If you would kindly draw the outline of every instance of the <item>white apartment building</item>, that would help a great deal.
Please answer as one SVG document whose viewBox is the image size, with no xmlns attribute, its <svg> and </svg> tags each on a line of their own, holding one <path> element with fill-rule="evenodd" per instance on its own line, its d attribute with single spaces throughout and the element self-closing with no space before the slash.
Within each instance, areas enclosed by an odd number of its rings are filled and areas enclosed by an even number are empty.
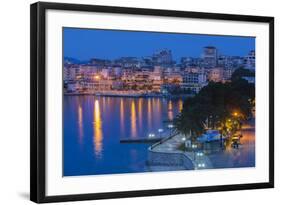
<svg viewBox="0 0 281 205">
<path fill-rule="evenodd" d="M 207 81 L 206 74 L 203 72 L 185 71 L 183 74 L 183 80 L 181 84 L 181 88 L 184 89 L 189 90 L 193 92 L 198 93 L 201 89 L 203 87 L 206 85 L 207 85 Z"/>
</svg>

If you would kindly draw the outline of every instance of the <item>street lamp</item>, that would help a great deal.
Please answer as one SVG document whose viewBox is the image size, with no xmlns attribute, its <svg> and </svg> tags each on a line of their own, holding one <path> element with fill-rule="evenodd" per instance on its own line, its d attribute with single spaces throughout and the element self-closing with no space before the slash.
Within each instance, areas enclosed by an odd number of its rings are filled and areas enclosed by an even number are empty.
<svg viewBox="0 0 281 205">
<path fill-rule="evenodd" d="M 175 126 L 173 124 L 169 124 L 168 127 L 170 130 L 170 137 L 172 134 L 172 128 Z"/>
<path fill-rule="evenodd" d="M 201 157 L 205 154 L 203 152 L 199 152 L 198 151 L 197 156 Z"/>
<path fill-rule="evenodd" d="M 168 127 L 169 129 L 170 127 L 170 129 L 174 127 L 174 125 L 173 124 L 169 124 Z"/>
<path fill-rule="evenodd" d="M 205 163 L 199 163 L 198 166 L 200 168 L 204 168 L 205 167 Z"/>
<path fill-rule="evenodd" d="M 197 147 L 197 145 L 196 144 L 192 144 L 191 147 L 193 152 L 194 160 L 196 160 L 195 150 Z"/>
<path fill-rule="evenodd" d="M 155 136 L 155 134 L 151 133 L 148 135 L 148 138 L 154 138 Z"/>
<path fill-rule="evenodd" d="M 192 144 L 192 148 L 194 149 L 198 147 L 197 146 L 196 144 Z"/>
<path fill-rule="evenodd" d="M 160 129 L 158 129 L 159 136 L 161 139 L 161 133 L 164 131 L 161 127 Z"/>
</svg>

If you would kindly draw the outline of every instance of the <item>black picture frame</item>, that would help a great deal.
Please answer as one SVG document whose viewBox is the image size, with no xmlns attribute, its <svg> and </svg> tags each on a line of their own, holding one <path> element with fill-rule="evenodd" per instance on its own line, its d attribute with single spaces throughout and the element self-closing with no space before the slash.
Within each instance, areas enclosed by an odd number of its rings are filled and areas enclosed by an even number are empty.
<svg viewBox="0 0 281 205">
<path fill-rule="evenodd" d="M 252 189 L 269 188 L 274 188 L 274 18 L 261 16 L 237 15 L 210 13 L 150 9 L 117 7 L 89 5 L 75 4 L 55 3 L 39 2 L 31 5 L 30 10 L 30 95 L 30 199 L 35 202 L 39 203 L 68 201 L 85 200 L 91 200 L 115 198 L 148 196 L 193 193 Z M 50 196 L 46 196 L 46 172 L 45 158 L 46 156 L 46 129 L 45 125 L 46 109 L 46 84 L 45 75 L 46 71 L 45 64 L 45 58 L 46 48 L 45 41 L 46 11 L 47 9 L 74 11 L 130 14 L 158 16 L 204 19 L 256 22 L 269 23 L 269 109 L 269 181 L 261 183 L 237 184 L 214 186 L 210 186 L 187 188 L 178 188 L 151 190 L 130 191 L 102 193 L 90 193 L 70 195 Z"/>
</svg>

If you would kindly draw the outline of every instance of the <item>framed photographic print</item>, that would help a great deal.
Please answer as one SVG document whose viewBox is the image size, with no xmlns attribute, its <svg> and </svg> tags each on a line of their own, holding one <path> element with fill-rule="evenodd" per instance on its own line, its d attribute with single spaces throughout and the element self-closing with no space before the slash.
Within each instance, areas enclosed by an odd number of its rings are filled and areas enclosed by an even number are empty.
<svg viewBox="0 0 281 205">
<path fill-rule="evenodd" d="M 264 188 L 273 188 L 274 181 L 274 18 L 270 17 L 132 8 L 40 2 L 31 5 L 31 183 L 31 200 L 38 203 L 64 201 L 146 196 Z"/>
</svg>

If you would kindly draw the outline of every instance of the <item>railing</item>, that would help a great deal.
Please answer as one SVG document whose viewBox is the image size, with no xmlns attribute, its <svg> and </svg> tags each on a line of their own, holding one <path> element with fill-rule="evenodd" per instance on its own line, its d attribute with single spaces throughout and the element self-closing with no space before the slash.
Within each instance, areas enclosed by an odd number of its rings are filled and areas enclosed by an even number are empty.
<svg viewBox="0 0 281 205">
<path fill-rule="evenodd" d="M 180 134 L 176 131 L 173 132 L 175 133 L 172 133 L 167 137 L 164 138 L 159 141 L 160 142 L 155 143 L 148 148 L 151 150 L 155 147 L 165 142 L 175 136 L 175 135 Z"/>
<path fill-rule="evenodd" d="M 180 151 L 176 152 L 154 151 L 156 150 L 149 149 L 147 164 L 151 166 L 182 166 L 189 170 L 193 170 L 195 167 L 194 161 L 187 155 L 183 152 Z"/>
</svg>

